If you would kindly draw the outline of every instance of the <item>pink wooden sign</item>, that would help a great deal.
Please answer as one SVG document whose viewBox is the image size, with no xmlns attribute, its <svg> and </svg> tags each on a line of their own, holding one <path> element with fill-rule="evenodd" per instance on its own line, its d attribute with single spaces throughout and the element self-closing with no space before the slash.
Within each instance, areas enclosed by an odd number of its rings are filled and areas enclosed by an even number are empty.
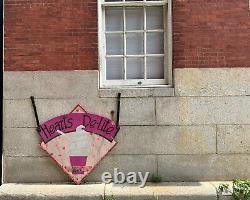
<svg viewBox="0 0 250 200">
<path fill-rule="evenodd" d="M 105 117 L 86 112 L 79 104 L 71 113 L 59 116 L 49 120 L 41 125 L 40 126 L 39 133 L 42 139 L 41 146 L 57 163 L 62 168 L 65 173 L 67 173 L 76 184 L 80 184 L 81 182 L 108 153 L 116 144 L 114 139 L 119 130 L 119 126 L 116 126 L 115 122 Z"/>
</svg>

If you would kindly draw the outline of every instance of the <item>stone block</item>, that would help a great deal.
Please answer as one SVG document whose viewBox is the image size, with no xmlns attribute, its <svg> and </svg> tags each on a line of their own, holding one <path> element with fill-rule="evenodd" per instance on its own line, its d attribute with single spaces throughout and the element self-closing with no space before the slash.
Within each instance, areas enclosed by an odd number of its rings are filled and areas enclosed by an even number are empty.
<svg viewBox="0 0 250 200">
<path fill-rule="evenodd" d="M 118 141 L 118 145 L 114 149 L 111 154 L 203 154 L 216 153 L 216 130 L 215 126 L 210 126 L 205 126 L 122 126 L 115 140 Z"/>
<path fill-rule="evenodd" d="M 153 98 L 122 98 L 121 100 L 120 119 L 120 124 L 123 125 L 154 125 L 155 123 L 155 99 Z"/>
<path fill-rule="evenodd" d="M 78 98 L 97 97 L 98 83 L 98 71 L 89 70 L 79 71 L 53 71 L 19 72 L 4 72 L 4 99 L 23 99 L 28 98 L 31 96 L 35 96 L 35 98 Z"/>
<path fill-rule="evenodd" d="M 4 127 L 9 127 L 7 128 L 14 127 L 34 127 L 36 126 L 34 114 L 31 101 L 29 99 L 27 100 L 4 100 L 4 106 L 3 123 Z"/>
<path fill-rule="evenodd" d="M 110 172 L 112 175 L 114 172 L 114 168 L 118 168 L 118 171 L 121 171 L 127 174 L 129 172 L 140 172 L 144 173 L 146 172 L 150 172 L 150 174 L 156 174 L 157 170 L 157 167 L 156 156 L 152 155 L 109 155 L 103 159 L 97 167 L 93 171 L 87 178 L 86 176 L 86 181 L 93 182 L 100 182 L 101 180 L 101 175 L 105 172 Z"/>
<path fill-rule="evenodd" d="M 111 110 L 116 111 L 116 103 L 115 99 L 105 98 L 100 99 L 98 98 L 82 98 L 80 99 L 35 99 L 39 119 L 41 124 L 42 123 L 54 117 L 71 112 L 77 104 L 81 104 L 87 111 L 101 115 L 111 118 Z M 4 100 L 4 127 L 36 127 L 35 118 L 33 109 L 30 98 L 23 100 Z"/>
<path fill-rule="evenodd" d="M 4 99 L 21 99 L 28 98 L 33 95 L 34 95 L 35 87 L 34 76 L 34 72 L 16 72 L 18 71 L 13 72 L 9 71 L 10 72 L 4 72 L 3 77 L 3 86 L 4 93 L 3 95 Z"/>
<path fill-rule="evenodd" d="M 143 200 L 171 200 L 216 200 L 216 193 L 214 187 L 210 183 L 202 182 L 164 182 L 156 184 L 151 183 L 147 183 L 145 188 L 140 188 L 136 185 L 132 185 L 124 184 L 123 185 L 111 184 L 106 185 L 105 192 L 106 196 L 113 196 L 115 199 L 124 200 L 128 199 Z"/>
<path fill-rule="evenodd" d="M 0 198 L 4 200 L 18 200 L 22 199 L 33 200 L 53 200 L 57 199 L 68 200 L 78 200 L 82 199 L 87 200 L 102 199 L 131 200 L 154 200 L 158 199 L 163 200 L 216 200 L 216 192 L 211 183 L 207 182 L 171 182 L 167 183 L 163 183 L 153 184 L 149 183 L 143 188 L 138 187 L 138 185 L 119 184 L 86 184 L 78 186 L 63 184 L 65 185 L 35 184 L 5 184 L 1 186 L 0 191 Z"/>
<path fill-rule="evenodd" d="M 55 162 L 55 161 L 48 157 L 4 157 L 3 162 L 3 182 L 6 183 L 51 183 L 66 182 L 70 182 L 69 178 Z"/>
<path fill-rule="evenodd" d="M 69 178 L 51 158 L 47 157 L 4 157 L 4 183 L 50 183 L 67 182 L 71 182 L 70 178 Z M 157 164 L 156 161 L 156 157 L 152 155 L 110 155 L 105 158 L 86 178 L 85 181 L 92 182 L 101 182 L 101 177 L 102 173 L 108 171 L 113 174 L 114 168 L 118 168 L 121 172 L 127 173 L 131 171 L 136 172 L 141 171 L 139 172 L 146 173 L 144 172 L 156 173 Z"/>
<path fill-rule="evenodd" d="M 221 155 L 217 155 L 214 154 L 210 155 L 158 155 L 158 173 L 163 179 L 163 181 L 207 181 L 214 180 L 223 181 L 237 179 L 250 179 L 250 156 L 247 154 Z"/>
<path fill-rule="evenodd" d="M 233 185 L 234 184 L 230 181 L 219 181 L 215 182 L 210 182 L 210 184 L 214 187 L 216 191 L 218 196 L 218 200 L 235 200 L 230 192 L 228 192 L 231 191 L 233 191 L 232 187 Z M 227 192 L 223 191 L 224 192 L 219 191 L 218 189 L 221 184 L 227 184 L 229 185 L 229 191 L 228 190 Z"/>
<path fill-rule="evenodd" d="M 98 71 L 92 71 L 94 70 L 88 71 L 89 70 L 78 71 L 52 71 L 34 72 L 35 92 L 34 96 L 37 98 L 80 98 L 97 97 L 98 81 Z"/>
<path fill-rule="evenodd" d="M 186 68 L 184 69 L 175 69 L 174 73 L 175 77 L 175 92 L 176 96 L 229 96 L 250 95 L 250 68 Z"/>
<path fill-rule="evenodd" d="M 88 184 L 76 186 L 72 185 L 68 185 L 64 184 L 65 185 L 35 184 L 5 184 L 1 186 L 0 195 L 1 200 L 58 200 L 56 199 L 64 200 L 102 200 L 104 189 L 104 184 Z"/>
<path fill-rule="evenodd" d="M 158 97 L 156 99 L 156 114 L 157 124 L 162 125 L 185 125 L 208 124 L 250 124 L 250 96 L 240 96 L 236 97 L 166 97 L 162 98 Z"/>
<path fill-rule="evenodd" d="M 116 184 L 110 183 L 112 184 L 107 184 L 105 188 L 105 193 L 107 197 L 113 197 L 113 199 L 124 200 L 130 199 L 133 200 L 156 200 L 156 199 L 152 190 L 152 188 L 147 186 L 143 188 L 140 188 L 139 185 L 135 184 L 134 185 L 124 184 L 118 185 L 120 184 Z"/>
<path fill-rule="evenodd" d="M 114 99 L 106 98 L 101 99 L 97 98 L 82 98 L 80 99 L 38 99 L 36 100 L 37 104 L 37 107 L 41 123 L 42 122 L 44 122 L 51 118 L 64 114 L 66 114 L 72 111 L 77 104 L 80 104 L 85 110 L 89 112 L 94 113 L 105 116 L 109 118 L 111 118 L 111 111 L 116 111 L 116 102 Z"/>
<path fill-rule="evenodd" d="M 218 143 L 217 141 L 218 147 L 218 153 L 223 154 L 243 153 L 250 153 L 250 125 L 218 125 L 217 129 L 218 139 Z"/>
<path fill-rule="evenodd" d="M 4 134 L 3 137 L 3 150 L 4 156 L 47 156 L 47 154 L 40 146 L 41 140 L 40 136 L 35 129 L 36 128 L 10 128 L 2 130 Z"/>
<path fill-rule="evenodd" d="M 219 198 L 217 199 L 222 200 L 235 200 L 235 198 L 231 195 L 225 196 L 227 195 L 222 195 L 224 196 L 219 196 Z"/>
<path fill-rule="evenodd" d="M 152 189 L 154 192 L 155 197 L 160 200 L 216 200 L 216 191 L 212 185 L 208 182 L 167 182 L 165 183 L 157 184 L 153 187 L 152 185 Z M 150 184 L 149 187 L 151 186 Z"/>
</svg>

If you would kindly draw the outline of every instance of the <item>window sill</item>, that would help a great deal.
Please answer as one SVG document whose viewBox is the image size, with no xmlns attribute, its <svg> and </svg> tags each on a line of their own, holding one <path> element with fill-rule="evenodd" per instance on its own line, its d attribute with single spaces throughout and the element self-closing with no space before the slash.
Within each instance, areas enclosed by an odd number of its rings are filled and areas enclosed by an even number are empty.
<svg viewBox="0 0 250 200">
<path fill-rule="evenodd" d="M 150 88 L 121 88 L 103 89 L 99 89 L 98 94 L 99 92 L 99 97 L 104 98 L 113 98 L 117 97 L 119 92 L 121 93 L 121 97 L 127 98 L 130 97 L 165 97 L 174 96 L 174 89 L 173 87 L 165 86 L 166 87 Z"/>
</svg>

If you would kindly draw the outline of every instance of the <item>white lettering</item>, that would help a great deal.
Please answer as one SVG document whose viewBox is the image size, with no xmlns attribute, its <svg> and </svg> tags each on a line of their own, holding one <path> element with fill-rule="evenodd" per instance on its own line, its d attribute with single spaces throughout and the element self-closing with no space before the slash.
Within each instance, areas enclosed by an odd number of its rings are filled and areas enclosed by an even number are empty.
<svg viewBox="0 0 250 200">
<path fill-rule="evenodd" d="M 146 172 L 144 178 L 143 175 L 141 172 L 138 172 L 139 177 L 141 181 L 141 183 L 139 187 L 144 187 L 148 178 L 149 174 L 149 172 Z"/>
<path fill-rule="evenodd" d="M 137 176 L 136 172 L 129 172 L 127 175 L 126 181 L 128 182 L 126 183 L 132 184 L 136 184 L 137 182 Z"/>
<path fill-rule="evenodd" d="M 141 182 L 140 183 L 139 187 L 144 187 L 148 178 L 150 173 L 148 172 L 146 172 L 143 176 L 143 173 L 142 172 L 138 172 L 138 176 L 136 172 L 128 172 L 126 175 L 124 172 L 120 172 L 119 173 L 118 168 L 114 168 L 114 172 L 113 177 L 112 176 L 113 175 L 109 172 L 105 172 L 103 173 L 101 178 L 103 182 L 107 184 L 112 182 L 112 178 L 113 178 L 113 181 L 116 184 L 121 184 L 126 182 L 130 184 L 136 184 L 137 182 Z"/>
<path fill-rule="evenodd" d="M 120 184 L 125 182 L 125 174 L 122 172 L 118 172 L 118 168 L 114 168 L 114 183 L 119 183 L 117 184 L 121 183 Z M 119 181 L 119 177 L 120 175 L 121 179 Z"/>
<path fill-rule="evenodd" d="M 103 182 L 107 184 L 109 184 L 112 180 L 112 176 L 110 172 L 104 172 L 101 177 L 102 181 Z"/>
</svg>

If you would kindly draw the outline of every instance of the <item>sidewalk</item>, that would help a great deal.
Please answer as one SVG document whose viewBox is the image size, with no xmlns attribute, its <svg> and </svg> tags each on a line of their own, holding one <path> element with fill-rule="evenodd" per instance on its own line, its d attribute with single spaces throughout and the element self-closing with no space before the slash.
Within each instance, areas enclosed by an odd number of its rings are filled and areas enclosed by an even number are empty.
<svg viewBox="0 0 250 200">
<path fill-rule="evenodd" d="M 155 184 L 149 183 L 143 188 L 141 188 L 136 185 L 129 185 L 99 184 L 101 183 L 93 184 L 84 184 L 79 186 L 67 184 L 56 185 L 52 184 L 5 184 L 0 187 L 0 200 L 55 200 L 59 199 L 68 200 L 215 200 L 219 199 L 224 200 L 232 200 L 231 196 L 225 195 L 218 197 L 216 192 L 216 188 L 221 182 L 168 182 Z"/>
</svg>

